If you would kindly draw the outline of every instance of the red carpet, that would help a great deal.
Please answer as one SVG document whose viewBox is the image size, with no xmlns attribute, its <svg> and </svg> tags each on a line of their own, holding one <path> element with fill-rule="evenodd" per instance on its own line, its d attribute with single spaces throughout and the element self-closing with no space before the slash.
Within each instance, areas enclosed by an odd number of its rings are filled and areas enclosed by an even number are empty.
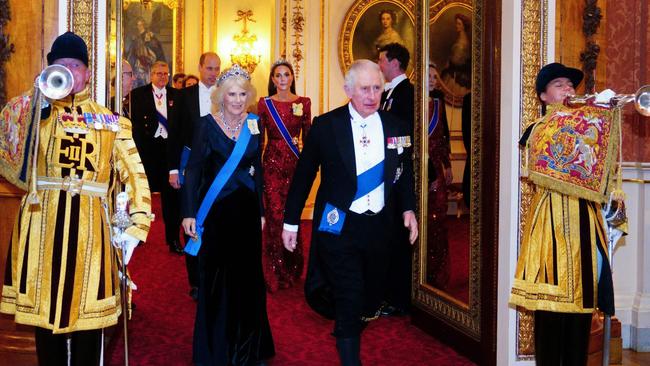
<svg viewBox="0 0 650 366">
<path fill-rule="evenodd" d="M 448 237 L 449 243 L 449 259 L 451 271 L 448 284 L 443 290 L 453 297 L 465 303 L 469 303 L 469 252 L 470 230 L 469 215 L 463 215 L 459 218 L 452 216 L 447 216 L 447 227 L 450 228 Z"/>
<path fill-rule="evenodd" d="M 129 267 L 132 277 L 139 289 L 132 295 L 137 307 L 129 324 L 129 360 L 131 366 L 162 366 L 191 365 L 192 332 L 195 312 L 195 304 L 188 295 L 189 290 L 183 257 L 169 253 L 164 241 L 162 221 L 158 220 L 154 224 L 147 243 L 137 248 Z M 268 311 L 276 349 L 276 356 L 269 362 L 269 366 L 334 366 L 338 364 L 334 338 L 330 335 L 333 323 L 320 317 L 306 306 L 301 286 L 268 295 Z M 411 325 L 408 318 L 382 318 L 368 325 L 362 336 L 362 360 L 365 365 L 375 366 L 444 365 L 474 365 L 472 363 L 438 341 Z M 114 331 L 114 338 L 106 352 L 107 365 L 115 366 L 124 365 L 122 327 Z M 154 201 L 156 216 L 162 218 L 156 195 Z"/>
</svg>

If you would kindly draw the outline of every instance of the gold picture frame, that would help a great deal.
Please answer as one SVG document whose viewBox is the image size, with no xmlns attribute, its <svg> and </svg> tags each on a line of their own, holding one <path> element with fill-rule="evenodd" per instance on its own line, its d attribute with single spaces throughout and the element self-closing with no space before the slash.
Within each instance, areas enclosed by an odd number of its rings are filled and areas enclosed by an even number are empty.
<svg viewBox="0 0 650 366">
<path fill-rule="evenodd" d="M 152 61 L 163 61 L 167 62 L 172 73 L 183 72 L 183 18 L 184 0 L 151 0 L 147 1 L 133 0 L 125 0 L 123 4 L 123 25 L 122 30 L 124 51 L 122 56 L 129 61 L 136 75 L 135 87 L 147 84 L 149 69 Z"/>
<path fill-rule="evenodd" d="M 398 1 L 394 0 L 356 0 L 347 12 L 343 22 L 339 38 L 339 54 L 341 71 L 345 74 L 349 66 L 357 59 L 368 59 L 376 61 L 378 57 L 377 49 L 386 44 L 394 42 L 403 44 L 409 51 L 411 55 L 411 61 L 406 71 L 406 75 L 411 75 L 414 69 L 417 34 L 415 26 L 415 2 L 411 0 Z"/>
</svg>

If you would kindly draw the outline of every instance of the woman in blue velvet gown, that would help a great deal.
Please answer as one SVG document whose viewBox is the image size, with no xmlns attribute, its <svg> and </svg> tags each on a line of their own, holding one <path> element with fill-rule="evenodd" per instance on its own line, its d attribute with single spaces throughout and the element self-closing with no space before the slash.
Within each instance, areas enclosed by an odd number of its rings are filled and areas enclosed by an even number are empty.
<svg viewBox="0 0 650 366">
<path fill-rule="evenodd" d="M 236 66 L 221 73 L 217 83 L 218 88 L 212 96 L 213 112 L 201 118 L 196 127 L 190 158 L 185 171 L 186 183 L 183 188 L 183 226 L 186 233 L 193 237 L 197 237 L 195 217 L 202 201 L 214 179 L 232 153 L 241 132 L 245 129 L 249 129 L 251 136 L 239 163 L 212 205 L 203 224 L 202 245 L 198 254 L 199 262 L 199 288 L 193 347 L 193 361 L 196 365 L 209 366 L 263 365 L 265 360 L 274 355 L 274 347 L 266 310 L 266 293 L 261 260 L 261 236 L 263 221 L 262 194 L 262 176 L 260 166 L 260 138 L 259 117 L 245 112 L 256 96 L 247 72 Z"/>
</svg>

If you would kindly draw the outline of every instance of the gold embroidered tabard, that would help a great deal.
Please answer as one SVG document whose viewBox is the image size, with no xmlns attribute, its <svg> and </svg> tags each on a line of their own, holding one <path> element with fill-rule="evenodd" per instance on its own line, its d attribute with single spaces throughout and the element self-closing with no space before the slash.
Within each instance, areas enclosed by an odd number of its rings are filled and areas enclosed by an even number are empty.
<svg viewBox="0 0 650 366">
<path fill-rule="evenodd" d="M 40 121 L 38 135 L 36 181 L 38 204 L 31 204 L 23 197 L 11 238 L 11 250 L 7 260 L 8 275 L 2 289 L 1 312 L 15 315 L 15 322 L 50 329 L 55 333 L 62 333 L 102 328 L 115 324 L 121 312 L 118 267 L 119 255 L 110 241 L 110 209 L 114 190 L 123 190 L 119 185 L 124 185 L 130 199 L 130 211 L 133 224 L 125 231 L 137 239 L 146 240 L 151 220 L 150 194 L 145 173 L 131 135 L 130 120 L 113 116 L 109 110 L 92 101 L 87 88 L 82 92 L 51 103 L 50 115 Z M 24 111 L 16 111 L 15 116 L 23 115 Z"/>
<path fill-rule="evenodd" d="M 612 189 L 610 182 L 614 175 L 612 173 L 616 163 L 616 154 L 619 144 L 620 117 L 618 113 L 609 109 L 590 105 L 574 108 L 558 104 L 549 105 L 547 113 L 535 126 L 527 144 L 529 178 L 534 183 L 561 193 L 596 202 L 606 202 L 608 190 Z"/>
</svg>

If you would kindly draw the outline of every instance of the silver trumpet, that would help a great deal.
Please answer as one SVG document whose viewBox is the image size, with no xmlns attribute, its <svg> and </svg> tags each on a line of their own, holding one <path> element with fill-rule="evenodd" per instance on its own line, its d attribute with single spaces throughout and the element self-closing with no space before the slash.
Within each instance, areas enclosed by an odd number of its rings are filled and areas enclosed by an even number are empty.
<svg viewBox="0 0 650 366">
<path fill-rule="evenodd" d="M 634 94 L 618 94 L 612 97 L 609 102 L 610 106 L 617 108 L 620 108 L 629 103 L 634 101 L 634 106 L 638 113 L 646 117 L 650 116 L 650 85 L 641 86 Z M 596 94 L 586 94 L 584 95 L 575 95 L 569 96 L 569 102 L 575 104 L 586 104 L 588 100 L 597 96 Z"/>
<path fill-rule="evenodd" d="M 36 79 L 34 83 L 34 88 L 30 108 L 31 114 L 30 125 L 34 125 L 37 132 L 38 130 L 41 118 L 41 109 L 49 105 L 49 101 L 61 99 L 67 96 L 72 91 L 74 84 L 74 76 L 66 66 L 54 64 L 45 68 Z M 28 195 L 27 201 L 33 205 L 39 205 L 39 200 L 36 191 L 36 173 L 37 155 L 38 149 L 34 148 L 32 163 L 32 172 L 30 193 Z M 38 146 L 39 133 L 35 133 L 35 138 L 34 147 Z"/>
<path fill-rule="evenodd" d="M 70 70 L 66 66 L 54 64 L 47 67 L 41 72 L 36 81 L 36 83 L 42 95 L 51 100 L 59 100 L 69 95 L 73 88 L 74 82 L 74 77 Z"/>
</svg>

